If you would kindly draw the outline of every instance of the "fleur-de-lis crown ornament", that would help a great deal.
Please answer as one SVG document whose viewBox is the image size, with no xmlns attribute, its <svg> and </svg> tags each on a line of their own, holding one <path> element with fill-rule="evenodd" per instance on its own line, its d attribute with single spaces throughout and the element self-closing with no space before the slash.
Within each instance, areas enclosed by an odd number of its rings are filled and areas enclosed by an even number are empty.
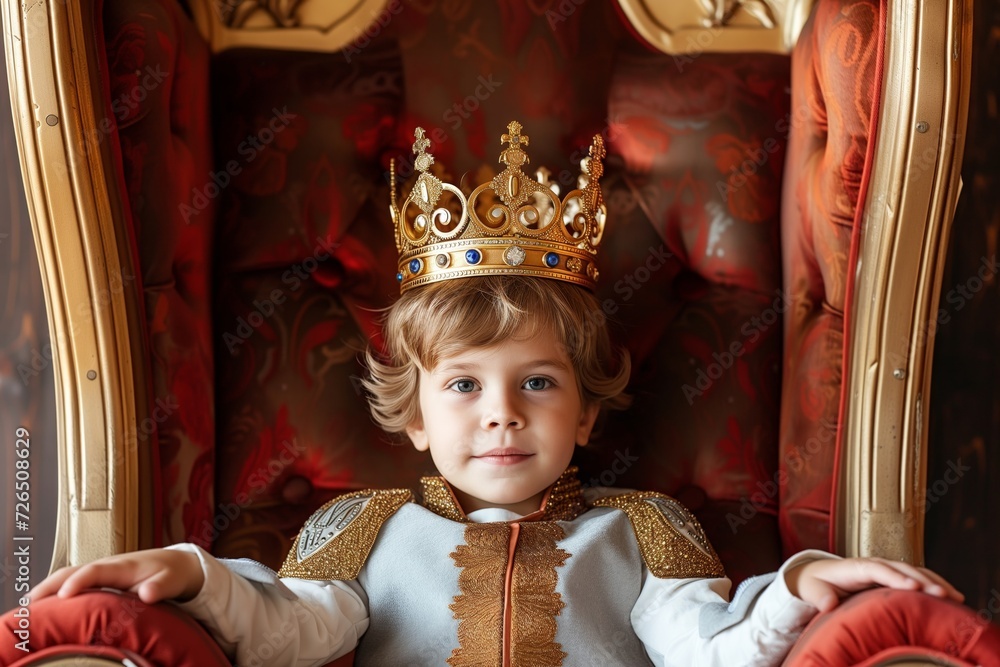
<svg viewBox="0 0 1000 667">
<path fill-rule="evenodd" d="M 524 149 L 530 144 L 519 123 L 513 120 L 501 138 L 500 162 L 506 167 L 491 180 L 476 187 L 467 198 L 458 187 L 440 180 L 429 171 L 435 160 L 427 151 L 430 145 L 423 128 L 415 128 L 413 149 L 418 176 L 408 196 L 397 205 L 394 161 L 390 164 L 391 212 L 399 257 L 397 278 L 402 292 L 428 283 L 457 278 L 497 274 L 524 275 L 568 281 L 595 290 L 599 273 L 595 262 L 607 215 L 599 186 L 606 151 L 601 136 L 595 136 L 587 158 L 581 161 L 582 173 L 577 187 L 560 200 L 558 184 L 549 183 L 544 169 L 531 179 L 522 168 L 530 162 Z"/>
</svg>

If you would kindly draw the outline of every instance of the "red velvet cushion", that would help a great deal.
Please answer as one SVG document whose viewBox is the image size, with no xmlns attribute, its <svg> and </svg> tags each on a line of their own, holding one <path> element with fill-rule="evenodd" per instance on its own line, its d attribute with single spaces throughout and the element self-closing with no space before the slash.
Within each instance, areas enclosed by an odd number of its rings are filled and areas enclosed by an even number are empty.
<svg viewBox="0 0 1000 667">
<path fill-rule="evenodd" d="M 916 592 L 879 588 L 857 594 L 848 599 L 832 612 L 817 616 L 807 629 L 786 661 L 786 667 L 831 667 L 864 664 L 879 664 L 878 660 L 905 655 L 919 655 L 932 662 L 935 657 L 947 658 L 962 664 L 996 667 L 1000 664 L 1000 628 L 982 619 L 969 607 Z"/>
<path fill-rule="evenodd" d="M 51 596 L 32 603 L 28 608 L 30 615 L 30 636 L 29 647 L 32 653 L 54 647 L 87 646 L 87 655 L 103 655 L 115 657 L 125 650 L 146 658 L 156 667 L 229 667 L 230 663 L 206 631 L 196 622 L 171 604 L 145 605 L 133 594 L 102 591 L 91 591 L 65 600 Z M 27 656 L 14 645 L 21 640 L 15 633 L 20 620 L 13 610 L 0 617 L 0 664 L 9 665 Z"/>
</svg>

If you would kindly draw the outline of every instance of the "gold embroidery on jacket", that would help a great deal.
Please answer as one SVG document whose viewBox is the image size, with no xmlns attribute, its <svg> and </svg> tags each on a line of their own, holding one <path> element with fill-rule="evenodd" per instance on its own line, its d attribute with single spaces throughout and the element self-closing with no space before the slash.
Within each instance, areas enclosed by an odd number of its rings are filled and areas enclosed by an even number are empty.
<svg viewBox="0 0 1000 667">
<path fill-rule="evenodd" d="M 465 530 L 466 544 L 458 547 L 451 555 L 458 567 L 462 568 L 459 578 L 460 593 L 450 607 L 459 621 L 459 648 L 454 649 L 448 663 L 454 667 L 476 666 L 515 667 L 560 667 L 566 654 L 555 640 L 557 628 L 556 618 L 565 604 L 555 590 L 558 578 L 555 568 L 563 565 L 571 555 L 556 545 L 566 534 L 558 524 L 546 521 L 511 524 L 503 523 L 469 524 Z M 510 553 L 514 556 L 508 585 L 507 577 Z M 505 636 L 505 605 L 509 614 Z M 511 539 L 516 540 L 514 550 L 510 548 Z"/>
<path fill-rule="evenodd" d="M 654 576 L 658 578 L 696 578 L 725 576 L 722 564 L 708 540 L 701 526 L 690 512 L 674 499 L 664 494 L 652 492 L 634 492 L 626 494 L 601 498 L 593 502 L 594 507 L 611 507 L 623 510 L 628 516 L 636 534 L 637 540 L 644 562 Z"/>
<path fill-rule="evenodd" d="M 519 522 L 544 520 L 549 521 L 562 520 L 571 521 L 588 509 L 583 497 L 581 485 L 577 477 L 578 467 L 570 466 L 551 486 L 544 498 L 542 508 L 522 518 Z M 459 522 L 468 522 L 468 518 L 458 503 L 450 487 L 443 477 L 437 476 L 421 477 L 421 493 L 420 504 L 442 517 Z"/>
<path fill-rule="evenodd" d="M 510 538 L 512 530 L 509 524 L 502 523 L 470 524 L 465 529 L 465 545 L 460 545 L 450 555 L 458 568 L 463 568 L 458 578 L 461 593 L 449 607 L 459 622 L 458 637 L 460 647 L 455 649 L 447 662 L 454 667 L 472 666 L 481 667 L 500 667 L 502 662 L 504 591 Z"/>
<path fill-rule="evenodd" d="M 397 510 L 413 498 L 409 490 L 365 490 L 344 495 L 330 501 L 314 513 L 302 528 L 278 574 L 282 577 L 293 577 L 316 580 L 335 580 L 346 581 L 356 579 L 369 554 L 381 527 Z"/>
<path fill-rule="evenodd" d="M 545 522 L 520 524 L 520 535 L 514 564 L 511 591 L 511 667 L 556 667 L 562 664 L 566 654 L 555 640 L 557 629 L 556 617 L 565 605 L 559 593 L 555 591 L 558 575 L 555 568 L 563 565 L 571 555 L 556 545 L 565 537 L 564 530 L 557 523 Z"/>
<path fill-rule="evenodd" d="M 574 466 L 568 468 L 556 481 L 552 486 L 542 509 L 544 513 L 544 521 L 571 521 L 588 509 L 583 497 L 581 484 L 577 476 L 578 468 Z"/>
<path fill-rule="evenodd" d="M 444 478 L 439 476 L 425 477 L 420 479 L 422 495 L 420 504 L 442 517 L 459 522 L 467 522 L 468 520 L 455 498 L 450 488 Z"/>
</svg>

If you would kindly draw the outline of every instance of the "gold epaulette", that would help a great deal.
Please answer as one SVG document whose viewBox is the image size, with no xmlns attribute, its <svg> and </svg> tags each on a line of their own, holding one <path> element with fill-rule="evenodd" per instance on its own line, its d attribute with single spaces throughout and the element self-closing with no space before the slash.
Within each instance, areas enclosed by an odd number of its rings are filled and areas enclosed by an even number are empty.
<svg viewBox="0 0 1000 667">
<path fill-rule="evenodd" d="M 293 543 L 292 548 L 279 572 L 279 576 L 316 580 L 332 580 L 347 581 L 357 578 L 384 523 L 401 507 L 412 500 L 411 491 L 404 489 L 362 490 L 335 498 L 316 511 L 307 521 Z"/>
<path fill-rule="evenodd" d="M 620 509 L 626 513 L 634 529 L 641 554 L 648 569 L 656 578 L 712 578 L 725 576 L 723 567 L 699 523 L 686 508 L 670 496 L 654 492 L 634 492 L 601 498 L 591 504 L 596 507 L 608 507 Z"/>
</svg>

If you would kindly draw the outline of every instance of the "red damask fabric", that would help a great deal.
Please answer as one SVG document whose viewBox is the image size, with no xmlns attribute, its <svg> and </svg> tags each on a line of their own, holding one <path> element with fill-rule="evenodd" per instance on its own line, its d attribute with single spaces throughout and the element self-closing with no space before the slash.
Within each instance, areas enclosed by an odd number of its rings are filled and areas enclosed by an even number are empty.
<svg viewBox="0 0 1000 667">
<path fill-rule="evenodd" d="M 215 209 L 211 134 L 205 106 L 209 87 L 208 48 L 176 4 L 168 0 L 105 3 L 104 24 L 110 92 L 109 115 L 114 118 L 117 131 L 110 135 L 120 149 L 128 212 L 134 228 L 138 265 L 123 269 L 129 278 L 140 278 L 146 317 L 145 335 L 152 395 L 149 419 L 138 425 L 138 445 L 150 459 L 154 501 L 155 540 L 167 543 L 197 539 L 195 528 L 213 517 L 215 466 L 215 375 L 211 324 L 211 248 L 213 240 Z"/>
<path fill-rule="evenodd" d="M 780 457 L 781 471 L 788 481 L 781 498 L 780 524 L 784 554 L 789 555 L 805 548 L 829 548 L 834 476 L 842 399 L 845 317 L 848 307 L 854 260 L 851 247 L 860 239 L 862 194 L 866 181 L 880 88 L 884 2 L 873 0 L 829 0 L 818 3 L 793 52 L 791 130 L 782 206 L 781 240 L 784 287 L 792 306 L 785 320 L 785 362 L 782 397 Z"/>
</svg>

